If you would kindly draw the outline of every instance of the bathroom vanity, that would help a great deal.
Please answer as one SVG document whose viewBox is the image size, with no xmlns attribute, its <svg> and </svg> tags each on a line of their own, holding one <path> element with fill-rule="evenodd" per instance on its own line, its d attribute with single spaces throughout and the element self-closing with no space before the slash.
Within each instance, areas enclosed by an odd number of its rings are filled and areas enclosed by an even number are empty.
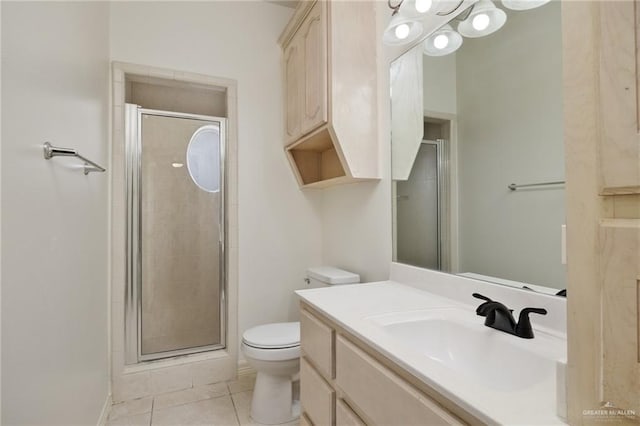
<svg viewBox="0 0 640 426">
<path fill-rule="evenodd" d="M 532 424 L 564 424 L 557 414 L 557 401 L 564 398 L 556 392 L 556 361 L 566 357 L 566 334 L 563 326 L 566 312 L 564 299 L 546 295 L 529 293 L 510 288 L 405 265 L 393 264 L 391 281 L 331 288 L 298 291 L 301 301 L 301 383 L 302 425 L 329 425 L 401 424 L 406 425 L 511 424 L 526 422 Z M 523 339 L 484 326 L 484 318 L 475 314 L 476 300 L 470 295 L 474 292 L 481 292 L 517 311 L 526 306 L 544 307 L 550 314 L 532 318 L 535 335 L 534 339 Z"/>
</svg>

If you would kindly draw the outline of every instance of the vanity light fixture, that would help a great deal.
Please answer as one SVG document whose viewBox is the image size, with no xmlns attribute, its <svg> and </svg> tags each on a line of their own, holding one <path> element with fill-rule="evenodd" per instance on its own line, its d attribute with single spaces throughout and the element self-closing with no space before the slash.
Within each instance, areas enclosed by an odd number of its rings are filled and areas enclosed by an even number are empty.
<svg viewBox="0 0 640 426">
<path fill-rule="evenodd" d="M 396 11 L 392 17 L 390 22 L 383 36 L 383 42 L 388 45 L 402 45 L 410 43 L 422 35 L 423 29 L 422 23 L 401 15 Z"/>
<path fill-rule="evenodd" d="M 434 33 L 423 42 L 423 53 L 429 56 L 444 56 L 452 53 L 459 49 L 463 42 L 462 36 L 454 30 L 451 26 L 447 24 Z"/>
<path fill-rule="evenodd" d="M 480 0 L 474 7 L 468 17 L 458 25 L 458 32 L 465 37 L 474 38 L 485 36 L 493 33 L 501 28 L 505 24 L 507 17 L 504 11 L 496 7 L 491 0 Z"/>
<path fill-rule="evenodd" d="M 433 0 L 403 0 L 400 6 L 399 10 L 402 15 L 408 17 L 419 17 L 424 14 L 431 10 L 434 2 Z"/>
<path fill-rule="evenodd" d="M 521 11 L 528 10 L 543 6 L 544 5 L 551 1 L 549 0 L 502 0 L 503 6 L 509 9 L 517 11 Z"/>
</svg>

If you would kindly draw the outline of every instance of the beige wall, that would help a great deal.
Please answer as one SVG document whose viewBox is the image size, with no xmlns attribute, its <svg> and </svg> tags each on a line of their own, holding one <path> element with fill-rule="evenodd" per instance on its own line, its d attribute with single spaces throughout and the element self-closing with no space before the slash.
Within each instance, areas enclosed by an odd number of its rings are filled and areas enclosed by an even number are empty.
<svg viewBox="0 0 640 426">
<path fill-rule="evenodd" d="M 297 306 L 293 291 L 304 286 L 305 269 L 309 266 L 321 263 L 321 221 L 318 213 L 322 194 L 318 192 L 300 192 L 282 149 L 283 126 L 281 72 L 280 64 L 281 52 L 276 40 L 292 13 L 291 9 L 259 1 L 227 2 L 115 2 L 111 4 L 111 58 L 115 60 L 235 79 L 238 83 L 238 135 L 239 193 L 238 197 L 239 223 L 239 333 L 252 326 L 267 322 L 280 321 L 296 318 Z"/>
<path fill-rule="evenodd" d="M 48 140 L 57 145 L 73 148 L 102 165 L 108 166 L 108 6 L 104 3 L 64 3 L 2 2 L 2 356 L 2 424 L 96 424 L 108 394 L 107 321 L 108 173 L 83 174 L 78 160 L 61 158 L 44 161 L 41 144 Z"/>
</svg>

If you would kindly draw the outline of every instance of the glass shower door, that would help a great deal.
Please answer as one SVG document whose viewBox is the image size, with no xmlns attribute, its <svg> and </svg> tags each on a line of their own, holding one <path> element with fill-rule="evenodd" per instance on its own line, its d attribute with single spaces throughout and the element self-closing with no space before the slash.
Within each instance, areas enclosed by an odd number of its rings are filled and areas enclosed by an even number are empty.
<svg viewBox="0 0 640 426">
<path fill-rule="evenodd" d="M 132 209 L 132 226 L 131 241 L 133 259 L 131 276 L 136 300 L 137 345 L 136 362 L 221 348 L 225 346 L 224 325 L 224 291 L 225 287 L 224 252 L 224 119 L 164 112 L 138 108 L 138 131 L 137 146 L 130 151 L 137 157 L 130 164 L 131 185 L 138 187 L 133 191 L 132 204 L 138 207 Z"/>
</svg>

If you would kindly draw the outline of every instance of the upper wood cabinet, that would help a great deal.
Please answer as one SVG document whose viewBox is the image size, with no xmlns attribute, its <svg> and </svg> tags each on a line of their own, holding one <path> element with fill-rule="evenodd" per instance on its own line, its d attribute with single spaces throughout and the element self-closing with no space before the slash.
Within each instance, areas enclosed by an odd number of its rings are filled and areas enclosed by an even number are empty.
<svg viewBox="0 0 640 426">
<path fill-rule="evenodd" d="M 639 23 L 638 0 L 619 2 L 603 2 L 600 11 L 600 46 L 611 46 L 600 51 L 600 77 L 599 86 L 600 90 L 601 134 L 602 138 L 599 151 L 601 175 L 601 187 L 600 191 L 603 195 L 640 193 L 640 87 L 638 75 L 638 67 L 640 60 L 638 53 L 638 44 L 640 40 L 640 34 L 637 30 Z"/>
<path fill-rule="evenodd" d="M 295 175 L 301 187 L 321 187 L 364 180 L 379 179 L 377 129 L 377 73 L 376 44 L 379 37 L 376 33 L 374 4 L 370 2 L 316 1 L 301 1 L 279 40 L 283 50 L 284 105 L 285 121 L 285 149 Z"/>
</svg>

